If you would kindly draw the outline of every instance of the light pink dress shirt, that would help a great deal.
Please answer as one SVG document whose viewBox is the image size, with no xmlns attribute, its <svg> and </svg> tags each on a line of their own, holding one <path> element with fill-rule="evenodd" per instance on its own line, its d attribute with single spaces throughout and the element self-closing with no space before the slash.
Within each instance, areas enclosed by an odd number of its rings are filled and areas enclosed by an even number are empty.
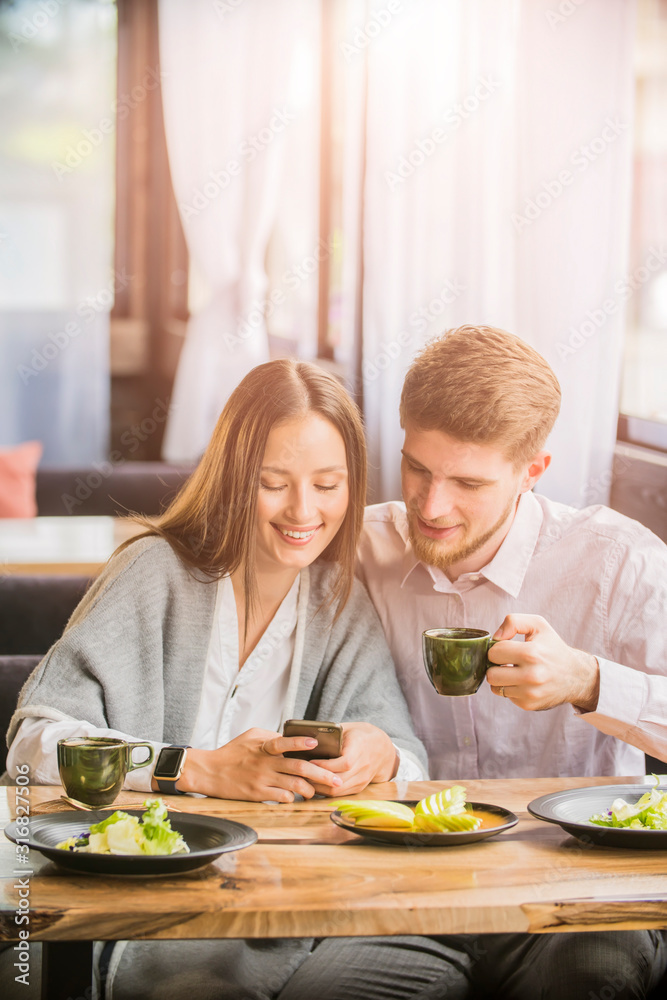
<svg viewBox="0 0 667 1000">
<path fill-rule="evenodd" d="M 632 775 L 645 773 L 643 751 L 667 760 L 667 546 L 644 526 L 600 505 L 578 511 L 529 492 L 523 495 L 509 533 L 493 559 L 477 573 L 467 573 L 452 583 L 443 572 L 417 561 L 409 541 L 404 503 L 393 502 L 367 507 L 357 572 L 367 587 L 383 625 L 418 736 L 428 749 L 431 778 L 446 779 L 549 776 Z M 482 628 L 494 633 L 508 612 L 542 615 L 568 645 L 594 654 L 600 663 L 600 693 L 597 711 L 583 714 L 568 704 L 546 711 L 528 712 L 493 694 L 486 681 L 473 697 L 442 697 L 433 690 L 422 663 L 421 632 L 427 628 L 453 626 Z"/>
</svg>

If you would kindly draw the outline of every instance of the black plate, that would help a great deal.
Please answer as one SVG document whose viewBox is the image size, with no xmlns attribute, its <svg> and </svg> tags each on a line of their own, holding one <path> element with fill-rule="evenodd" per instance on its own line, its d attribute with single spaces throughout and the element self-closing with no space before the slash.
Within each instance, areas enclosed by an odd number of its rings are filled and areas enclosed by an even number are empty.
<svg viewBox="0 0 667 1000">
<path fill-rule="evenodd" d="M 667 831 L 601 827 L 589 822 L 589 817 L 608 809 L 616 798 L 622 798 L 631 803 L 637 802 L 652 786 L 644 784 L 596 786 L 566 790 L 541 796 L 528 804 L 528 811 L 536 818 L 559 825 L 568 833 L 583 841 L 601 846 L 646 849 L 667 849 Z M 659 791 L 667 791 L 667 787 L 659 785 Z"/>
<path fill-rule="evenodd" d="M 502 807 L 485 803 L 473 802 L 468 804 L 474 809 L 484 810 L 498 815 L 498 826 L 474 831 L 461 831 L 436 833 L 391 829 L 359 827 L 351 820 L 346 819 L 338 809 L 331 813 L 331 820 L 342 828 L 372 841 L 407 846 L 439 847 L 461 845 L 492 837 L 518 824 L 518 816 Z M 414 808 L 420 800 L 399 800 L 403 804 Z"/>
<path fill-rule="evenodd" d="M 66 868 L 93 873 L 119 875 L 147 875 L 170 874 L 197 869 L 208 864 L 225 852 L 234 851 L 250 846 L 256 842 L 257 834 L 252 828 L 237 822 L 207 815 L 179 813 L 169 815 L 172 828 L 181 834 L 190 848 L 190 853 L 156 856 L 137 856 L 82 853 L 59 849 L 55 845 L 72 836 L 78 836 L 93 824 L 102 821 L 116 810 L 109 809 L 84 813 L 71 811 L 32 817 L 27 822 L 29 827 L 28 846 Z M 17 822 L 11 822 L 5 829 L 7 839 L 17 842 Z M 144 810 L 125 810 L 131 815 L 141 817 Z M 21 831 L 26 821 L 21 821 Z"/>
</svg>

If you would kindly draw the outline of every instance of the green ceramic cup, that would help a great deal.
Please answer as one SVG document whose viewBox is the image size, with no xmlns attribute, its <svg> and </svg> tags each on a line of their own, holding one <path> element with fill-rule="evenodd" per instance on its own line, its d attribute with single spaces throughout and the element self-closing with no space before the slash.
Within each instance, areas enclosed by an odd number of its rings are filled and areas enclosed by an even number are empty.
<svg viewBox="0 0 667 1000">
<path fill-rule="evenodd" d="M 113 803 L 121 789 L 127 772 L 150 764 L 154 758 L 154 750 L 150 743 L 141 742 L 129 743 L 119 739 L 103 737 L 71 737 L 58 741 L 57 753 L 60 778 L 68 796 L 91 806 L 104 806 Z M 149 752 L 147 758 L 136 763 L 132 756 L 134 748 L 145 747 Z"/>
<path fill-rule="evenodd" d="M 426 671 L 433 686 L 439 694 L 449 696 L 467 696 L 475 693 L 484 679 L 487 668 L 490 664 L 487 655 L 488 649 L 496 640 L 491 639 L 489 632 L 483 630 L 470 628 L 437 628 L 427 630 L 422 633 L 423 657 Z"/>
</svg>

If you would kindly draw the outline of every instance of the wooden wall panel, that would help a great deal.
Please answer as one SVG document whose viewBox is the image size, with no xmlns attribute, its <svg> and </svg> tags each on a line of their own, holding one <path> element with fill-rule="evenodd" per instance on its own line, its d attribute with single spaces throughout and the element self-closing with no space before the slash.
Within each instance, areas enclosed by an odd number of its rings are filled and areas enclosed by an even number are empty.
<svg viewBox="0 0 667 1000">
<path fill-rule="evenodd" d="M 634 445 L 618 443 L 616 447 L 611 492 L 610 506 L 622 513 L 641 522 L 667 543 L 667 455 Z"/>
<path fill-rule="evenodd" d="M 152 412 L 158 399 L 165 401 L 170 395 L 182 337 L 173 335 L 175 329 L 181 332 L 188 315 L 188 254 L 171 181 L 164 129 L 160 77 L 157 0 L 118 0 L 118 74 L 117 177 L 115 269 L 130 276 L 130 281 L 118 291 L 111 319 L 112 359 L 112 450 L 122 450 L 122 432 Z M 130 457 L 143 460 L 159 458 L 163 425 Z"/>
</svg>

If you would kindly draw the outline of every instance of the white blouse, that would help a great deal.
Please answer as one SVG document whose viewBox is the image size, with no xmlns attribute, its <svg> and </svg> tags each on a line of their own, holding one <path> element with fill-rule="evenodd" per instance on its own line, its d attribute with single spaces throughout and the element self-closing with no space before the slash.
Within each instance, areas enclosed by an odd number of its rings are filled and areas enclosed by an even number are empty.
<svg viewBox="0 0 667 1000">
<path fill-rule="evenodd" d="M 235 601 L 231 579 L 227 576 L 218 583 L 216 606 L 197 718 L 191 739 L 192 745 L 204 749 L 216 749 L 253 727 L 279 732 L 284 721 L 283 709 L 287 706 L 290 670 L 294 655 L 298 616 L 297 603 L 303 608 L 304 591 L 308 590 L 306 581 L 297 577 L 259 642 L 239 670 L 239 628 Z"/>
<path fill-rule="evenodd" d="M 259 642 L 239 670 L 239 626 L 232 582 L 228 575 L 217 583 L 216 604 L 198 711 L 190 743 L 199 749 L 214 750 L 253 727 L 281 733 L 283 723 L 292 716 L 301 672 L 309 587 L 309 572 L 306 567 L 297 577 Z M 33 781 L 44 784 L 60 784 L 57 757 L 57 741 L 72 736 L 106 736 L 134 742 L 140 738 L 116 730 L 97 727 L 84 720 L 52 721 L 37 717 L 23 718 L 8 754 L 7 768 L 10 775 L 18 764 L 30 762 Z M 151 791 L 152 766 L 129 771 L 124 788 L 143 792 Z M 425 776 L 416 758 L 404 751 L 396 777 L 405 780 L 422 780 Z M 151 741 L 156 759 L 165 743 Z M 136 750 L 137 759 L 141 759 L 142 750 Z"/>
</svg>

